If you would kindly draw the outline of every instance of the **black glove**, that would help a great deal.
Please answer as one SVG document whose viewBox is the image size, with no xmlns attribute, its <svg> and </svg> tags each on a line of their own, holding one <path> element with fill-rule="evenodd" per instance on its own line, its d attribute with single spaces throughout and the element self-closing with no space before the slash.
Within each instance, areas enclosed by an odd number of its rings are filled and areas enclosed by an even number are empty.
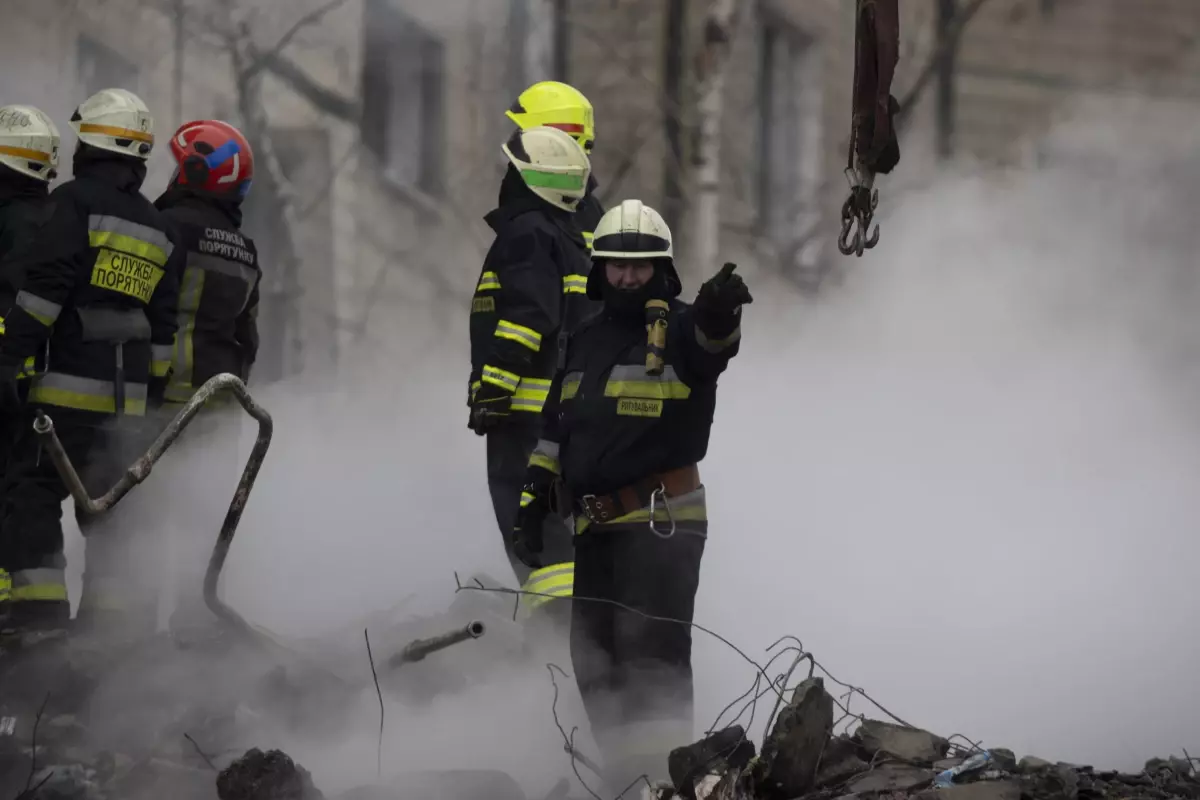
<svg viewBox="0 0 1200 800">
<path fill-rule="evenodd" d="M 731 333 L 738 323 L 738 316 L 741 305 L 752 303 L 753 299 L 743 279 L 734 273 L 736 265 L 727 261 L 716 275 L 701 286 L 694 304 L 697 324 L 707 334 L 720 337 Z"/>
<path fill-rule="evenodd" d="M 481 437 L 503 423 L 510 413 L 512 394 L 506 390 L 489 382 L 482 382 L 470 403 L 470 415 L 467 427 Z"/>
<path fill-rule="evenodd" d="M 543 566 L 539 555 L 543 550 L 543 527 L 545 519 L 552 511 L 550 498 L 552 493 L 555 475 L 541 466 L 531 466 L 528 471 L 527 481 L 522 489 L 521 502 L 512 533 L 514 553 L 521 562 L 532 569 L 537 569 Z"/>
<path fill-rule="evenodd" d="M 22 363 L 6 356 L 0 356 L 0 413 L 6 416 L 20 412 L 21 404 L 17 386 L 18 375 L 21 369 Z"/>
</svg>

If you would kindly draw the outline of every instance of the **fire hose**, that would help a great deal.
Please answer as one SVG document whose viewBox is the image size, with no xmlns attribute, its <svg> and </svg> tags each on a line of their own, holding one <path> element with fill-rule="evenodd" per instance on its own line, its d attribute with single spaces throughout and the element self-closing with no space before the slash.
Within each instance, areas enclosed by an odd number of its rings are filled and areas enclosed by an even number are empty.
<svg viewBox="0 0 1200 800">
<path fill-rule="evenodd" d="M 273 421 L 268 411 L 252 398 L 242 380 L 231 373 L 222 373 L 213 377 L 200 386 L 142 456 L 133 463 L 107 492 L 97 498 L 91 497 L 57 436 L 52 419 L 39 409 L 33 427 L 79 510 L 88 516 L 106 513 L 136 486 L 146 480 L 154 466 L 171 447 L 204 406 L 220 393 L 231 393 L 243 408 L 258 424 L 256 439 L 243 470 L 211 554 L 204 578 L 203 593 L 205 604 L 216 617 L 237 633 L 257 644 L 296 655 L 264 631 L 252 625 L 219 597 L 218 585 L 233 539 L 272 438 Z M 389 660 L 389 666 L 394 667 L 422 659 L 427 655 L 484 633 L 484 623 L 473 621 L 464 627 L 439 636 L 414 641 Z"/>
</svg>

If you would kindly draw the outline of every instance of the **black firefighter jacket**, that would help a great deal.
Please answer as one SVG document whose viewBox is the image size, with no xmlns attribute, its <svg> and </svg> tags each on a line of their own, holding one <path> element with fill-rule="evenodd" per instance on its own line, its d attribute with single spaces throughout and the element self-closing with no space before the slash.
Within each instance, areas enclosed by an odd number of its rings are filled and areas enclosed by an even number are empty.
<svg viewBox="0 0 1200 800">
<path fill-rule="evenodd" d="M 593 175 L 589 174 L 586 194 L 580 201 L 574 213 L 575 222 L 585 240 L 589 251 L 592 246 L 594 230 L 605 212 L 604 206 L 595 194 L 598 184 Z"/>
<path fill-rule="evenodd" d="M 510 421 L 535 427 L 546 399 L 557 362 L 559 333 L 571 331 L 598 306 L 586 296 L 587 277 L 591 264 L 587 247 L 572 213 L 553 207 L 529 191 L 511 166 L 501 187 L 499 207 L 484 217 L 497 235 L 484 261 L 472 302 L 470 321 L 471 363 L 469 398 L 473 398 L 481 381 L 486 381 L 513 393 Z"/>
<path fill-rule="evenodd" d="M 0 315 L 13 305 L 23 274 L 23 254 L 28 251 L 36 230 L 46 221 L 50 207 L 47 201 L 49 187 L 43 182 L 8 170 L 0 169 Z M 4 331 L 4 319 L 0 316 L 0 336 Z M 32 370 L 33 364 L 31 358 L 27 366 Z"/>
<path fill-rule="evenodd" d="M 47 363 L 30 388 L 29 402 L 114 414 L 118 385 L 123 393 L 125 414 L 144 415 L 150 377 L 165 378 L 176 328 L 176 306 L 182 253 L 169 238 L 167 222 L 139 191 L 146 172 L 144 163 L 84 148 L 76 155 L 73 179 L 50 193 L 48 217 L 28 251 L 19 291 L 5 316 L 6 333 L 0 341 L 0 352 L 6 359 L 27 360 L 49 340 Z"/>
<path fill-rule="evenodd" d="M 642 313 L 620 314 L 605 310 L 586 321 L 568 340 L 562 369 L 556 374 L 544 414 L 544 428 L 530 465 L 542 465 L 559 472 L 572 498 L 612 492 L 656 474 L 698 463 L 706 454 L 716 401 L 717 379 L 740 348 L 740 327 L 718 341 L 706 335 L 696 326 L 691 305 L 674 299 L 670 307 L 664 372 L 658 376 L 646 374 L 647 327 Z"/>
<path fill-rule="evenodd" d="M 177 333 L 166 400 L 170 402 L 186 402 L 198 387 L 216 374 L 231 373 L 246 381 L 257 356 L 259 341 L 257 322 L 260 292 L 261 271 L 254 242 L 240 231 L 242 212 L 236 202 L 199 196 L 182 187 L 174 187 L 163 194 L 155 203 L 174 227 L 179 245 L 185 254 L 186 264 L 180 284 Z"/>
</svg>

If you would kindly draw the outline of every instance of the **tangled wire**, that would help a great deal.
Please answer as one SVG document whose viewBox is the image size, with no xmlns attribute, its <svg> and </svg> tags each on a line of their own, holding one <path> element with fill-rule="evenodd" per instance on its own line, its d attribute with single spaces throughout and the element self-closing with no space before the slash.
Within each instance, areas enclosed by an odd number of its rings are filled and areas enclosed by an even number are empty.
<svg viewBox="0 0 1200 800">
<path fill-rule="evenodd" d="M 680 624 L 701 632 L 723 644 L 755 669 L 752 686 L 725 706 L 706 730 L 705 736 L 738 724 L 749 714 L 744 730 L 752 731 L 760 700 L 769 694 L 775 694 L 773 706 L 764 726 L 762 747 L 770 735 L 773 725 L 786 696 L 801 684 L 792 678 L 802 664 L 808 662 L 805 679 L 812 679 L 819 671 L 823 677 L 846 691 L 832 700 L 842 715 L 834 722 L 831 735 L 848 734 L 853 724 L 866 720 L 864 714 L 851 710 L 854 696 L 862 697 L 873 707 L 896 723 L 907 728 L 916 728 L 886 708 L 861 688 L 838 679 L 806 649 L 799 638 L 789 635 L 781 637 L 765 649 L 770 659 L 762 664 L 720 633 L 696 622 L 650 614 L 614 600 L 604 598 L 573 596 L 572 602 L 590 602 L 607 604 L 652 621 Z M 597 800 L 604 800 L 583 780 L 577 765 L 582 764 L 598 776 L 603 777 L 601 768 L 579 751 L 574 742 L 577 725 L 568 732 L 560 721 L 557 709 L 559 689 L 555 673 L 569 679 L 568 673 L 557 665 L 547 664 L 554 690 L 552 712 L 555 724 L 564 740 L 564 750 L 572 757 L 572 768 L 581 785 Z M 523 596 L 552 598 L 549 594 L 505 587 L 488 587 L 476 578 L 471 584 L 464 584 L 455 573 L 456 592 L 472 591 L 515 596 L 513 619 Z M 960 734 L 950 736 L 951 747 L 958 755 L 982 751 L 981 745 Z M 650 785 L 648 776 L 642 775 L 615 798 L 619 800 L 630 790 L 643 783 Z M 772 672 L 778 662 L 788 654 L 792 656 L 787 668 Z M 739 746 L 748 739 L 745 735 L 733 747 Z M 736 707 L 737 713 L 726 719 Z"/>
</svg>

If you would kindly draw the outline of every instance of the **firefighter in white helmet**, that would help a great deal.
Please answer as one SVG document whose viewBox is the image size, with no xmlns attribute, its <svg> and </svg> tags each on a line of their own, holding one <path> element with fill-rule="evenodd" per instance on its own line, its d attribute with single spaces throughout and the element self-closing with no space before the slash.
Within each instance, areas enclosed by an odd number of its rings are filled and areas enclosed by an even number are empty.
<svg viewBox="0 0 1200 800">
<path fill-rule="evenodd" d="M 523 490 L 532 498 L 519 515 L 513 538 L 525 549 L 538 552 L 542 518 L 548 515 L 551 479 L 561 480 L 575 515 L 575 582 L 571 629 L 571 659 L 593 733 L 617 792 L 642 775 L 665 778 L 669 751 L 692 738 L 691 622 L 707 530 L 706 499 L 697 464 L 705 457 L 715 408 L 718 378 L 739 349 L 741 308 L 753 299 L 731 263 L 702 286 L 693 305 L 678 300 L 682 285 L 674 265 L 672 235 L 661 215 L 638 200 L 626 200 L 603 216 L 595 232 L 587 295 L 603 303 L 603 310 L 576 329 L 566 343 L 545 409 L 542 435 Z"/>
<path fill-rule="evenodd" d="M 41 110 L 31 106 L 9 105 L 0 108 L 0 314 L 13 304 L 20 275 L 20 252 L 27 247 L 32 234 L 44 219 L 50 182 L 56 177 L 59 156 L 60 134 L 53 121 Z M 14 425 L 29 382 L 25 379 L 34 363 L 31 358 L 17 374 L 0 375 L 0 476 L 8 460 L 16 430 Z M 0 622 L 5 617 L 11 596 L 11 579 L 3 568 L 3 541 L 0 541 Z M 0 317 L 0 337 L 4 331 L 4 321 Z"/>
<path fill-rule="evenodd" d="M 140 192 L 154 140 L 153 120 L 143 100 L 124 89 L 104 89 L 77 107 L 69 121 L 79 140 L 73 158 L 73 179 L 50 192 L 50 210 L 23 260 L 23 275 L 11 307 L 4 310 L 6 332 L 0 342 L 0 371 L 11 376 L 29 357 L 48 347 L 47 367 L 34 376 L 5 478 L 2 558 L 12 581 L 11 622 L 18 628 L 61 627 L 69 615 L 60 514 L 67 490 L 33 434 L 32 420 L 39 409 L 52 418 L 58 437 L 92 495 L 107 491 L 141 449 L 136 422 L 159 397 L 165 385 L 174 337 L 182 251 L 173 246 L 164 217 Z M 98 520 L 79 518 L 86 540 L 86 566 L 78 619 L 84 623 L 105 619 L 139 623 L 142 632 L 154 632 L 157 601 L 136 592 L 138 578 L 153 568 L 132 549 L 118 508 Z M 99 526 L 115 528 L 93 536 Z M 134 595 L 142 606 L 131 607 Z"/>
<path fill-rule="evenodd" d="M 525 470 L 539 437 L 541 413 L 556 365 L 560 336 L 572 330 L 596 306 L 585 297 L 589 264 L 588 249 L 573 217 L 587 190 L 591 162 L 579 142 L 567 132 L 548 126 L 537 126 L 514 132 L 502 149 L 510 163 L 502 183 L 499 206 L 484 217 L 496 234 L 478 278 L 470 315 L 471 369 L 469 383 L 470 429 L 486 438 L 488 483 L 497 523 L 517 579 L 529 594 L 525 608 L 553 616 L 562 603 L 552 598 L 569 598 L 573 579 L 572 537 L 568 526 L 556 515 L 547 516 L 544 549 L 537 555 L 515 551 L 509 536 L 521 503 Z"/>
</svg>

